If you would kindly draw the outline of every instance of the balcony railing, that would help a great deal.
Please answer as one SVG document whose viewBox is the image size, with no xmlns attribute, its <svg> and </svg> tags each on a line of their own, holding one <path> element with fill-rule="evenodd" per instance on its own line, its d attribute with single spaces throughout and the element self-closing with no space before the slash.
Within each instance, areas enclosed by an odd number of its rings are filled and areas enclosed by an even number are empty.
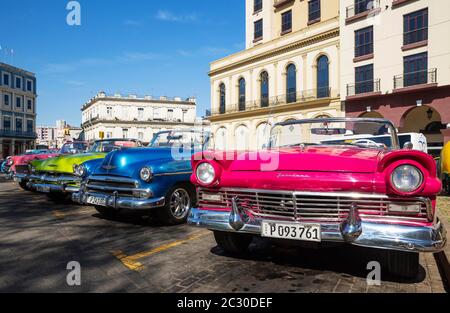
<svg viewBox="0 0 450 313">
<path fill-rule="evenodd" d="M 321 99 L 331 98 L 331 88 L 327 87 L 323 87 L 325 88 L 314 89 L 295 92 L 277 96 L 264 98 L 252 101 L 242 101 L 226 106 L 225 111 L 221 111 L 219 107 L 213 108 L 212 111 L 212 116 L 247 111 L 253 111 L 258 109 L 267 108 L 271 108 L 276 107 L 281 105 L 305 102 Z"/>
<path fill-rule="evenodd" d="M 291 2 L 294 2 L 294 0 L 274 0 L 274 7 L 277 8 L 278 8 L 287 4 Z"/>
<path fill-rule="evenodd" d="M 380 92 L 380 79 L 375 79 L 377 80 L 372 80 L 357 82 L 353 84 L 348 84 L 347 87 L 347 96 L 351 97 L 352 96 L 363 94 L 367 93 Z"/>
<path fill-rule="evenodd" d="M 380 0 L 356 0 L 354 5 L 346 7 L 346 19 L 351 18 L 355 16 L 356 15 L 376 9 L 380 7 Z"/>
<path fill-rule="evenodd" d="M 22 138 L 35 139 L 37 138 L 37 133 L 33 132 L 28 132 L 11 130 L 5 129 L 7 130 L 2 129 L 1 131 L 0 129 L 0 137 Z"/>
<path fill-rule="evenodd" d="M 423 28 L 411 31 L 404 33 L 404 45 L 407 45 L 423 41 L 428 40 L 428 27 L 424 27 L 426 28 Z"/>
<path fill-rule="evenodd" d="M 402 75 L 398 75 L 394 77 L 394 89 L 398 89 L 417 85 L 428 84 L 432 84 L 437 82 L 437 68 L 432 69 L 407 73 Z"/>
</svg>

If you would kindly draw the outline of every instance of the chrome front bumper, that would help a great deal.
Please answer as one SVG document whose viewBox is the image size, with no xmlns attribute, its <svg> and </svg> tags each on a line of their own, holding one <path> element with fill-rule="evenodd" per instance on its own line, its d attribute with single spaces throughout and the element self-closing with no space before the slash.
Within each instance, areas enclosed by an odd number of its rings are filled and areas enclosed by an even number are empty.
<svg viewBox="0 0 450 313">
<path fill-rule="evenodd" d="M 406 226 L 359 221 L 358 216 L 351 216 L 342 223 L 327 224 L 321 223 L 321 237 L 323 242 L 337 242 L 348 243 L 354 245 L 374 248 L 413 252 L 437 252 L 442 251 L 446 243 L 446 231 L 439 219 L 432 227 L 418 226 Z M 196 209 L 192 209 L 188 219 L 188 224 L 218 231 L 246 233 L 257 235 L 261 235 L 261 220 L 251 219 L 245 219 L 245 223 L 234 209 L 230 212 Z"/>
<path fill-rule="evenodd" d="M 81 190 L 72 194 L 72 201 L 82 204 L 87 205 L 91 205 L 87 202 L 89 197 L 93 197 L 100 198 L 105 200 L 106 207 L 113 208 L 117 210 L 122 209 L 137 211 L 142 210 L 147 210 L 162 207 L 165 205 L 165 197 L 159 198 L 154 198 L 144 199 L 128 197 L 121 197 L 114 193 L 113 195 L 109 195 L 101 193 L 91 192 Z"/>
<path fill-rule="evenodd" d="M 48 192 L 54 192 L 71 193 L 78 192 L 80 188 L 79 186 L 82 180 L 82 179 L 74 176 L 68 175 L 63 175 L 55 177 L 44 174 L 41 175 L 33 174 L 29 176 L 29 180 L 28 187 L 33 189 L 40 190 L 48 190 Z"/>
<path fill-rule="evenodd" d="M 27 181 L 28 181 L 29 177 L 29 175 L 27 174 L 19 173 L 15 173 L 13 176 L 13 180 L 16 182 L 21 183 Z"/>
</svg>

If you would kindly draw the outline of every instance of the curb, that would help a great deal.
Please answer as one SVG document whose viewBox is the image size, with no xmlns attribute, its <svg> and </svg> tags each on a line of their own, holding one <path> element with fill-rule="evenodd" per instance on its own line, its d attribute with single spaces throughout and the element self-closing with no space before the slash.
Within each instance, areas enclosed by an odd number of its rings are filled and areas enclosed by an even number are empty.
<svg viewBox="0 0 450 313">
<path fill-rule="evenodd" d="M 450 247 L 448 241 L 447 244 L 442 252 L 441 252 L 434 254 L 435 259 L 442 276 L 445 281 L 444 283 L 446 284 L 448 291 L 450 288 L 450 266 L 449 262 L 450 258 Z M 448 233 L 450 230 L 450 223 L 447 218 L 448 217 L 443 216 L 441 212 L 437 209 L 437 214 L 440 220 L 444 225 L 444 226 Z"/>
</svg>

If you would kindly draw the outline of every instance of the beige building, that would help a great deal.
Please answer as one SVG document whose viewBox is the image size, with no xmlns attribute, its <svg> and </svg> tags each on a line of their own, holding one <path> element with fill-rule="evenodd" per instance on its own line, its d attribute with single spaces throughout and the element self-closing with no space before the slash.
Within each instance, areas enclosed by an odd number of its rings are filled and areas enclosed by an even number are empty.
<svg viewBox="0 0 450 313">
<path fill-rule="evenodd" d="M 245 50 L 216 61 L 210 65 L 211 94 L 211 123 L 216 149 L 254 149 L 263 147 L 267 141 L 271 125 L 277 122 L 300 118 L 313 118 L 321 116 L 344 116 L 340 102 L 339 65 L 340 50 L 339 37 L 339 0 L 246 0 L 246 46 Z"/>
<path fill-rule="evenodd" d="M 36 117 L 36 79 L 35 74 L 30 72 L 4 63 L 0 63 L 0 159 L 5 158 L 8 156 L 21 154 L 30 149 L 35 148 L 36 131 L 35 133 Z"/>
<path fill-rule="evenodd" d="M 140 97 L 136 95 L 123 96 L 119 94 L 112 95 L 108 95 L 104 92 L 100 92 L 82 107 L 82 126 L 84 133 L 85 140 L 92 141 L 92 140 L 112 138 L 121 138 L 138 139 L 144 142 L 150 142 L 156 132 L 173 129 L 188 128 L 193 127 L 196 121 L 196 99 L 192 98 L 182 99 L 178 97 L 173 98 L 163 97 L 156 98 L 149 96 Z"/>
<path fill-rule="evenodd" d="M 388 118 L 393 121 L 400 133 L 421 132 L 427 137 L 430 152 L 437 155 L 445 142 L 450 141 L 450 43 L 448 39 L 450 32 L 449 1 L 423 0 L 342 0 L 340 4 L 341 52 L 341 98 L 345 103 L 346 115 L 356 117 L 363 116 Z"/>
</svg>

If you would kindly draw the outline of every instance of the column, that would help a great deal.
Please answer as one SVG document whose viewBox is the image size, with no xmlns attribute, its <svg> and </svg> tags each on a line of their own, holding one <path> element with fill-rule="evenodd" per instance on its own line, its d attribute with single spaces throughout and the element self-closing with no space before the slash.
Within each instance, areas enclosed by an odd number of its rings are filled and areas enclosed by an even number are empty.
<svg viewBox="0 0 450 313">
<path fill-rule="evenodd" d="M 15 155 L 16 154 L 15 147 L 15 139 L 11 139 L 10 153 L 11 155 Z"/>
<path fill-rule="evenodd" d="M 7 157 L 3 155 L 3 141 L 0 137 L 0 159 L 3 159 Z"/>
</svg>

